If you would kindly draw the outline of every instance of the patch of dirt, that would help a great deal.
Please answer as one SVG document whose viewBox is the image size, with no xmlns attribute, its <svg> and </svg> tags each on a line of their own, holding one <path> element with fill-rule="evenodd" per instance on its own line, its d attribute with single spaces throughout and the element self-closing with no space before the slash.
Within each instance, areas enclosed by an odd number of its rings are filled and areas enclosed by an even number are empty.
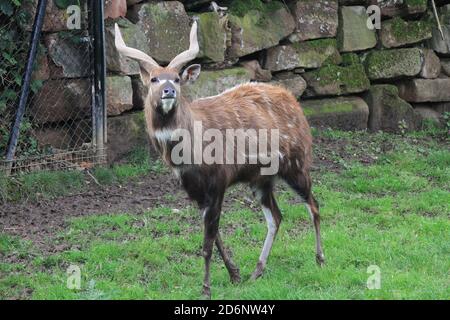
<svg viewBox="0 0 450 320">
<path fill-rule="evenodd" d="M 339 172 L 344 166 L 346 162 L 351 161 L 359 162 L 365 165 L 373 164 L 378 158 L 379 155 L 393 150 L 394 146 L 393 141 L 386 140 L 374 142 L 367 139 L 367 138 L 359 140 L 355 139 L 340 139 L 325 137 L 316 137 L 314 140 L 314 152 L 313 171 L 323 170 Z"/>
<path fill-rule="evenodd" d="M 48 253 L 63 250 L 48 240 L 52 238 L 55 234 L 65 228 L 70 218 L 97 214 L 118 213 L 141 213 L 162 205 L 180 209 L 186 207 L 190 202 L 182 190 L 180 184 L 172 175 L 168 174 L 151 174 L 129 182 L 123 185 L 110 185 L 101 187 L 93 184 L 85 191 L 52 199 L 15 203 L 2 204 L 0 210 L 0 230 L 8 234 L 32 241 L 36 247 Z M 167 197 L 171 195 L 176 197 Z"/>
<path fill-rule="evenodd" d="M 196 204 L 189 199 L 177 179 L 170 172 L 160 174 L 151 174 L 134 179 L 122 185 L 113 185 L 99 186 L 91 183 L 87 190 L 79 193 L 71 194 L 51 199 L 2 204 L 0 208 L 0 230 L 7 234 L 20 237 L 25 240 L 30 240 L 34 246 L 45 254 L 51 254 L 68 249 L 66 245 L 53 241 L 58 233 L 67 226 L 71 218 L 100 214 L 113 214 L 120 213 L 141 214 L 155 208 L 162 206 L 180 210 L 190 206 L 196 207 Z M 257 210 L 252 200 L 250 191 L 240 185 L 229 189 L 223 204 L 223 210 L 227 211 L 239 206 Z"/>
</svg>

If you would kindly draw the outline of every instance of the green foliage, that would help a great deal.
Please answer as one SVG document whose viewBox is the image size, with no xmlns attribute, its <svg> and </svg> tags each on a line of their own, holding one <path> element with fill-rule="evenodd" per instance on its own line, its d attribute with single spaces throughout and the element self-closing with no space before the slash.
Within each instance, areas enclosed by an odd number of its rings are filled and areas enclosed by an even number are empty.
<svg viewBox="0 0 450 320">
<path fill-rule="evenodd" d="M 71 5 L 76 5 L 80 6 L 80 0 L 53 0 L 56 6 L 60 9 L 65 9 Z"/>
<path fill-rule="evenodd" d="M 3 14 L 7 16 L 12 16 L 14 13 L 16 8 L 20 6 L 23 1 L 19 0 L 0 0 L 0 14 Z"/>
<path fill-rule="evenodd" d="M 407 131 L 408 129 L 408 126 L 405 120 L 403 118 L 402 120 L 398 122 L 398 127 L 400 131 L 400 132 L 403 136 Z"/>
<path fill-rule="evenodd" d="M 74 45 L 80 45 L 84 42 L 83 38 L 86 36 L 82 33 L 84 32 L 70 30 L 72 31 L 62 31 L 58 32 L 58 37 L 59 39 L 63 39 L 66 41 L 70 42 Z"/>
<path fill-rule="evenodd" d="M 447 132 L 448 133 L 450 133 L 450 112 L 444 112 L 443 115 L 444 125 Z"/>
<path fill-rule="evenodd" d="M 18 103 L 24 70 L 28 49 L 28 42 L 29 36 L 20 26 L 30 19 L 29 13 L 24 10 L 20 10 L 21 6 L 26 1 L 10 0 L 0 0 L 0 41 L 0 145 L 0 158 L 5 154 L 6 147 L 10 133 L 12 122 Z M 37 142 L 31 135 L 31 124 L 25 116 L 22 122 L 20 129 L 20 137 L 18 143 L 17 153 L 26 154 L 35 154 L 37 151 Z M 36 80 L 31 81 L 31 93 L 37 92 L 42 85 L 42 81 Z M 6 16 L 2 18 L 2 14 Z"/>
<path fill-rule="evenodd" d="M 428 0 L 405 0 L 405 3 L 407 7 L 421 7 L 426 8 Z"/>
</svg>

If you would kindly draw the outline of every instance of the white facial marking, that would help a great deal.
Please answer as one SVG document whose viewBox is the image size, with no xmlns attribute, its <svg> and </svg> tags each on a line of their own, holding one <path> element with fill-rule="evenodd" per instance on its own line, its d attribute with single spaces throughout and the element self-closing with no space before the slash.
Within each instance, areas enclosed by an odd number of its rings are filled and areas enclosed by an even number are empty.
<svg viewBox="0 0 450 320">
<path fill-rule="evenodd" d="M 160 83 L 162 85 L 168 82 L 174 85 L 175 85 L 175 81 L 174 80 L 170 80 L 164 79 L 165 80 L 160 80 L 159 84 Z"/>
<path fill-rule="evenodd" d="M 171 140 L 172 133 L 175 131 L 171 129 L 162 129 L 160 130 L 155 130 L 154 133 L 155 138 L 161 143 L 163 143 Z"/>
</svg>

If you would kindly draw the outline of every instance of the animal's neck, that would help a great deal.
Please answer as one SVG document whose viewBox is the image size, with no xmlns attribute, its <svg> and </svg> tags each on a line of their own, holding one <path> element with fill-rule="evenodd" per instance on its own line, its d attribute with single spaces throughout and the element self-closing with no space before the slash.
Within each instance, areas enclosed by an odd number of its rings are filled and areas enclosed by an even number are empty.
<svg viewBox="0 0 450 320">
<path fill-rule="evenodd" d="M 156 110 L 155 106 L 154 106 L 149 103 L 145 105 L 149 106 L 145 108 L 145 114 L 146 122 L 150 135 L 152 136 L 158 131 L 165 130 L 186 129 L 190 129 L 193 120 L 191 111 L 189 109 L 189 103 L 181 99 L 179 105 L 175 106 L 173 110 L 166 114 L 162 114 Z"/>
<path fill-rule="evenodd" d="M 145 109 L 145 117 L 149 135 L 152 142 L 167 164 L 171 165 L 171 158 L 170 160 L 171 150 L 178 141 L 172 141 L 171 137 L 175 130 L 180 129 L 184 129 L 191 132 L 194 122 L 193 115 L 189 108 L 189 103 L 181 100 L 179 104 L 171 113 L 164 115 L 156 111 L 154 107 L 150 105 Z"/>
</svg>

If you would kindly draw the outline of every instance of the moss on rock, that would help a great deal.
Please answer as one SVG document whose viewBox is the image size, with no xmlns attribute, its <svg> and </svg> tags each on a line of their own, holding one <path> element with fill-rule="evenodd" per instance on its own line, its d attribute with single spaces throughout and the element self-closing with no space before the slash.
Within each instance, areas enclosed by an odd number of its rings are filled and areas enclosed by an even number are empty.
<svg viewBox="0 0 450 320">
<path fill-rule="evenodd" d="M 293 18 L 285 7 L 281 6 L 277 9 L 272 5 L 270 10 L 266 8 L 265 10 L 252 10 L 239 12 L 244 16 L 229 13 L 228 17 L 232 35 L 231 40 L 231 46 L 229 53 L 231 57 L 241 57 L 263 49 L 271 47 L 278 44 L 280 40 L 286 37 L 294 31 L 295 27 L 295 22 Z"/>
<path fill-rule="evenodd" d="M 163 63 L 170 62 L 175 56 L 189 47 L 190 19 L 186 12 L 182 3 L 177 1 L 166 1 L 162 2 L 151 2 L 134 5 L 128 10 L 127 17 L 140 28 L 143 32 L 150 50 L 150 55 L 158 62 Z"/>
<path fill-rule="evenodd" d="M 139 67 L 138 62 L 127 58 L 119 53 L 115 45 L 115 38 L 114 23 L 118 24 L 125 43 L 129 46 L 137 49 L 151 55 L 146 37 L 140 27 L 132 23 L 128 20 L 124 18 L 106 21 L 105 34 L 106 60 L 108 71 L 117 72 L 122 74 L 131 75 L 139 74 Z"/>
<path fill-rule="evenodd" d="M 291 12 L 296 22 L 296 28 L 293 34 L 289 35 L 289 40 L 292 42 L 323 38 L 335 37 L 338 24 L 338 0 L 303 0 L 289 1 L 283 0 L 283 2 L 288 4 Z"/>
<path fill-rule="evenodd" d="M 383 46 L 388 48 L 401 46 L 407 44 L 411 44 L 419 42 L 428 39 L 432 37 L 432 22 L 424 20 L 416 21 L 406 21 L 398 17 L 396 17 L 383 23 L 381 33 L 381 39 Z"/>
<path fill-rule="evenodd" d="M 360 64 L 361 62 L 361 61 L 358 55 L 354 53 L 345 53 L 341 55 L 342 59 L 342 65 L 347 66 L 355 64 Z"/>
<path fill-rule="evenodd" d="M 214 62 L 220 62 L 224 61 L 225 57 L 226 46 L 227 36 L 227 32 L 225 28 L 225 24 L 221 17 L 217 13 L 213 12 L 207 12 L 198 15 L 199 19 L 199 38 L 200 52 L 198 57 L 202 57 Z"/>
<path fill-rule="evenodd" d="M 409 11 L 425 11 L 427 7 L 427 4 L 428 0 L 404 0 L 404 2 Z"/>
<path fill-rule="evenodd" d="M 260 0 L 234 0 L 229 7 L 229 11 L 231 14 L 241 18 L 243 18 L 249 15 L 251 16 L 254 24 L 259 27 L 263 28 L 270 27 L 271 21 L 271 13 L 283 8 L 283 4 L 278 1 L 272 1 L 268 3 L 264 3 Z"/>
<path fill-rule="evenodd" d="M 320 39 L 312 40 L 304 43 L 307 43 L 309 47 L 319 50 L 326 48 L 330 46 L 337 47 L 336 40 L 332 38 L 322 38 L 324 39 Z"/>
<path fill-rule="evenodd" d="M 275 11 L 283 7 L 282 3 L 278 1 L 272 1 L 264 4 L 262 0 L 233 0 L 229 7 L 229 12 L 234 15 L 241 17 L 245 16 L 248 12 L 255 10 L 265 14 Z"/>
<path fill-rule="evenodd" d="M 339 64 L 341 61 L 341 57 L 337 48 L 336 39 L 320 39 L 318 40 L 313 40 L 293 43 L 293 44 L 274 47 L 268 49 L 265 61 L 265 68 L 272 71 L 290 70 L 296 68 L 317 68 L 329 64 Z"/>
<path fill-rule="evenodd" d="M 340 55 L 337 49 L 337 44 L 335 39 L 327 38 L 323 39 L 314 40 L 298 43 L 294 43 L 293 46 L 296 50 L 299 56 L 300 63 L 299 67 L 303 67 L 310 68 L 319 67 L 323 64 L 339 64 L 342 60 Z"/>
<path fill-rule="evenodd" d="M 367 128 L 367 122 L 369 114 L 368 107 L 364 100 L 358 97 L 337 97 L 339 98 L 316 99 L 302 101 L 302 107 L 304 112 L 307 117 L 310 124 L 314 127 L 329 127 L 346 130 L 362 130 Z"/>
<path fill-rule="evenodd" d="M 240 67 L 213 71 L 203 71 L 196 82 L 191 85 L 187 85 L 182 88 L 183 94 L 186 97 L 191 100 L 204 97 L 212 96 L 220 93 L 227 89 L 239 84 L 245 83 L 250 81 L 251 76 L 247 69 Z"/>
<path fill-rule="evenodd" d="M 346 66 L 340 66 L 329 64 L 317 70 L 305 73 L 304 75 L 309 87 L 306 92 L 308 96 L 323 95 L 330 95 L 334 94 L 339 95 L 344 94 L 361 92 L 367 90 L 371 84 L 365 73 L 363 65 L 359 64 L 353 64 Z"/>
<path fill-rule="evenodd" d="M 396 86 L 392 85 L 372 85 L 364 98 L 369 107 L 370 112 L 368 124 L 370 130 L 375 131 L 382 130 L 392 132 L 398 132 L 405 129 L 412 130 L 416 128 L 417 121 L 417 117 L 411 105 L 399 97 L 399 92 Z"/>
<path fill-rule="evenodd" d="M 320 106 L 320 108 L 316 108 L 305 106 L 303 108 L 304 114 L 307 116 L 311 116 L 330 113 L 341 113 L 350 112 L 352 111 L 354 107 L 351 103 L 344 101 L 343 102 L 333 103 L 327 103 Z"/>
<path fill-rule="evenodd" d="M 146 131 L 146 125 L 145 116 L 143 111 L 124 114 L 116 117 L 110 117 L 108 120 L 108 140 L 113 143 L 109 143 L 107 148 L 108 162 L 111 163 L 125 159 L 129 156 L 130 153 L 137 149 L 146 150 L 147 152 L 150 145 Z"/>
<path fill-rule="evenodd" d="M 368 86 L 369 82 L 366 76 L 363 68 L 361 64 L 354 64 L 347 67 L 336 66 L 330 65 L 323 68 L 319 70 L 318 75 L 322 84 L 328 84 L 332 82 L 336 81 L 340 82 L 344 84 L 349 88 L 358 88 Z"/>
<path fill-rule="evenodd" d="M 128 110 L 132 109 L 133 105 L 132 99 L 133 93 L 132 87 L 131 78 L 127 76 L 108 76 L 106 79 L 106 90 L 108 115 L 118 115 Z"/>
<path fill-rule="evenodd" d="M 367 74 L 370 80 L 395 78 L 403 76 L 414 76 L 420 73 L 423 61 L 423 55 L 421 49 L 417 48 L 406 48 L 404 49 L 376 50 L 369 53 L 364 62 Z"/>
</svg>

